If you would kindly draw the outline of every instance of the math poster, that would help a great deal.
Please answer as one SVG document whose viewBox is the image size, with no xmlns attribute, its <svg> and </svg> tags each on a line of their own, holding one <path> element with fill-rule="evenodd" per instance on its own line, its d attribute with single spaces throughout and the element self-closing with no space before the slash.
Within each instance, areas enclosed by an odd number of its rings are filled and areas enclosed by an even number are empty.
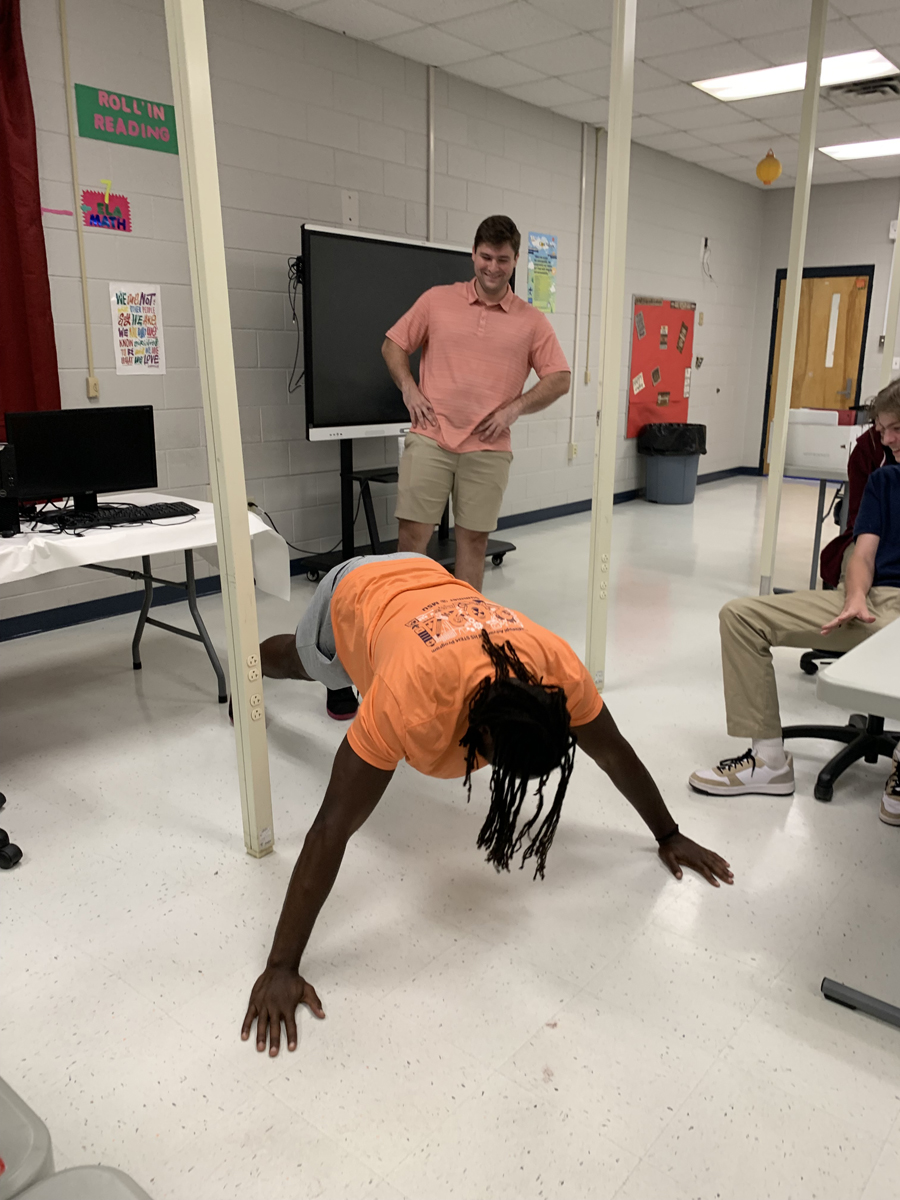
<svg viewBox="0 0 900 1200">
<path fill-rule="evenodd" d="M 117 375 L 146 374 L 165 374 L 165 363 L 160 288 L 154 284 L 109 283 L 113 328 L 114 349 Z"/>
<path fill-rule="evenodd" d="M 663 422 L 683 423 L 687 421 L 690 392 L 695 310 L 696 304 L 690 301 L 668 300 L 656 297 L 634 296 L 630 367 L 629 371 L 627 439 L 636 437 L 644 425 Z"/>
<path fill-rule="evenodd" d="M 556 235 L 536 233 L 528 233 L 528 262 L 527 267 L 528 303 L 540 311 L 547 313 L 555 313 L 556 289 L 557 241 Z"/>
</svg>

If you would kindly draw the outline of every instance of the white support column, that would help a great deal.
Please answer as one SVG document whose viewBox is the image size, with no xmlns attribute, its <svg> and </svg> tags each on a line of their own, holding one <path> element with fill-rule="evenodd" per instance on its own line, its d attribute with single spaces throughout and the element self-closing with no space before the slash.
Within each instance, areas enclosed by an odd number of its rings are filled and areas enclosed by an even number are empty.
<svg viewBox="0 0 900 1200">
<path fill-rule="evenodd" d="M 271 852 L 274 841 L 256 609 L 231 330 L 203 0 L 165 0 L 165 10 L 177 124 L 198 350 L 227 637 L 245 846 L 250 854 L 259 858 Z"/>
<path fill-rule="evenodd" d="M 633 95 L 636 0 L 615 0 L 611 57 L 610 119 L 607 148 L 602 281 L 600 355 L 589 570 L 586 664 L 601 691 L 605 681 L 606 645 L 613 501 L 625 307 L 625 266 Z"/>
<path fill-rule="evenodd" d="M 892 381 L 892 363 L 896 348 L 898 319 L 900 319 L 900 212 L 898 212 L 898 234 L 894 242 L 889 290 L 886 302 L 886 317 L 882 363 L 879 386 L 880 391 Z"/>
<path fill-rule="evenodd" d="M 798 153 L 798 165 L 795 186 L 778 373 L 776 382 L 774 415 L 769 443 L 769 470 L 760 567 L 760 595 L 771 594 L 780 510 L 801 291 L 810 191 L 813 167 L 821 68 L 829 0 L 812 0 L 807 57 L 807 64 Z"/>
<path fill-rule="evenodd" d="M 571 367 L 571 392 L 568 457 L 571 462 L 577 454 L 577 445 L 575 437 L 575 429 L 577 410 L 577 390 L 580 329 L 582 298 L 582 286 L 584 243 L 584 216 L 588 127 L 586 123 L 582 123 L 581 168 L 579 202 L 579 228 L 577 253 L 575 309 L 574 322 L 575 326 L 573 352 Z"/>
<path fill-rule="evenodd" d="M 435 68 L 432 64 L 427 69 L 427 195 L 426 218 L 426 237 L 429 242 L 434 240 L 435 196 Z"/>
</svg>

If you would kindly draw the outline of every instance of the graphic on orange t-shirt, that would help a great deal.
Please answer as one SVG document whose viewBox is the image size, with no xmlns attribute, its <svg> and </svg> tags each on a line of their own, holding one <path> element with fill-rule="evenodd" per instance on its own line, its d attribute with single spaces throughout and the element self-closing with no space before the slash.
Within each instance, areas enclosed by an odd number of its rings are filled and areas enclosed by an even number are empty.
<svg viewBox="0 0 900 1200">
<path fill-rule="evenodd" d="M 428 604 L 420 613 L 405 623 L 433 653 L 453 644 L 474 639 L 480 639 L 483 629 L 491 634 L 521 631 L 524 627 L 516 612 L 492 603 L 478 596 L 457 599 L 441 599 Z"/>
</svg>

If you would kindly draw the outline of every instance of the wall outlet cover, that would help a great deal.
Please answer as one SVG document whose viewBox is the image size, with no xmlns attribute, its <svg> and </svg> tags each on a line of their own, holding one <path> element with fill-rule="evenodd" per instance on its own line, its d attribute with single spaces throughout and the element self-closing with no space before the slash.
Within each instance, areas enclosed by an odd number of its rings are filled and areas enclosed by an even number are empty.
<svg viewBox="0 0 900 1200">
<path fill-rule="evenodd" d="M 342 222 L 345 226 L 358 227 L 359 223 L 359 196 L 358 192 L 350 191 L 341 191 Z"/>
</svg>

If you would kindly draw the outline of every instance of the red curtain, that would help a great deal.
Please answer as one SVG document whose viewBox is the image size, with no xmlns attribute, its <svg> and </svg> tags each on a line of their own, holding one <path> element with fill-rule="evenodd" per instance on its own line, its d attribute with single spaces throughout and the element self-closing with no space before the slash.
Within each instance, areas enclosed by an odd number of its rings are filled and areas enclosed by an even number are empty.
<svg viewBox="0 0 900 1200">
<path fill-rule="evenodd" d="M 46 253 L 42 225 L 35 124 L 20 23 L 20 0 L 0 0 L 0 440 L 5 436 L 4 412 L 61 408 L 57 361 Z"/>
</svg>

